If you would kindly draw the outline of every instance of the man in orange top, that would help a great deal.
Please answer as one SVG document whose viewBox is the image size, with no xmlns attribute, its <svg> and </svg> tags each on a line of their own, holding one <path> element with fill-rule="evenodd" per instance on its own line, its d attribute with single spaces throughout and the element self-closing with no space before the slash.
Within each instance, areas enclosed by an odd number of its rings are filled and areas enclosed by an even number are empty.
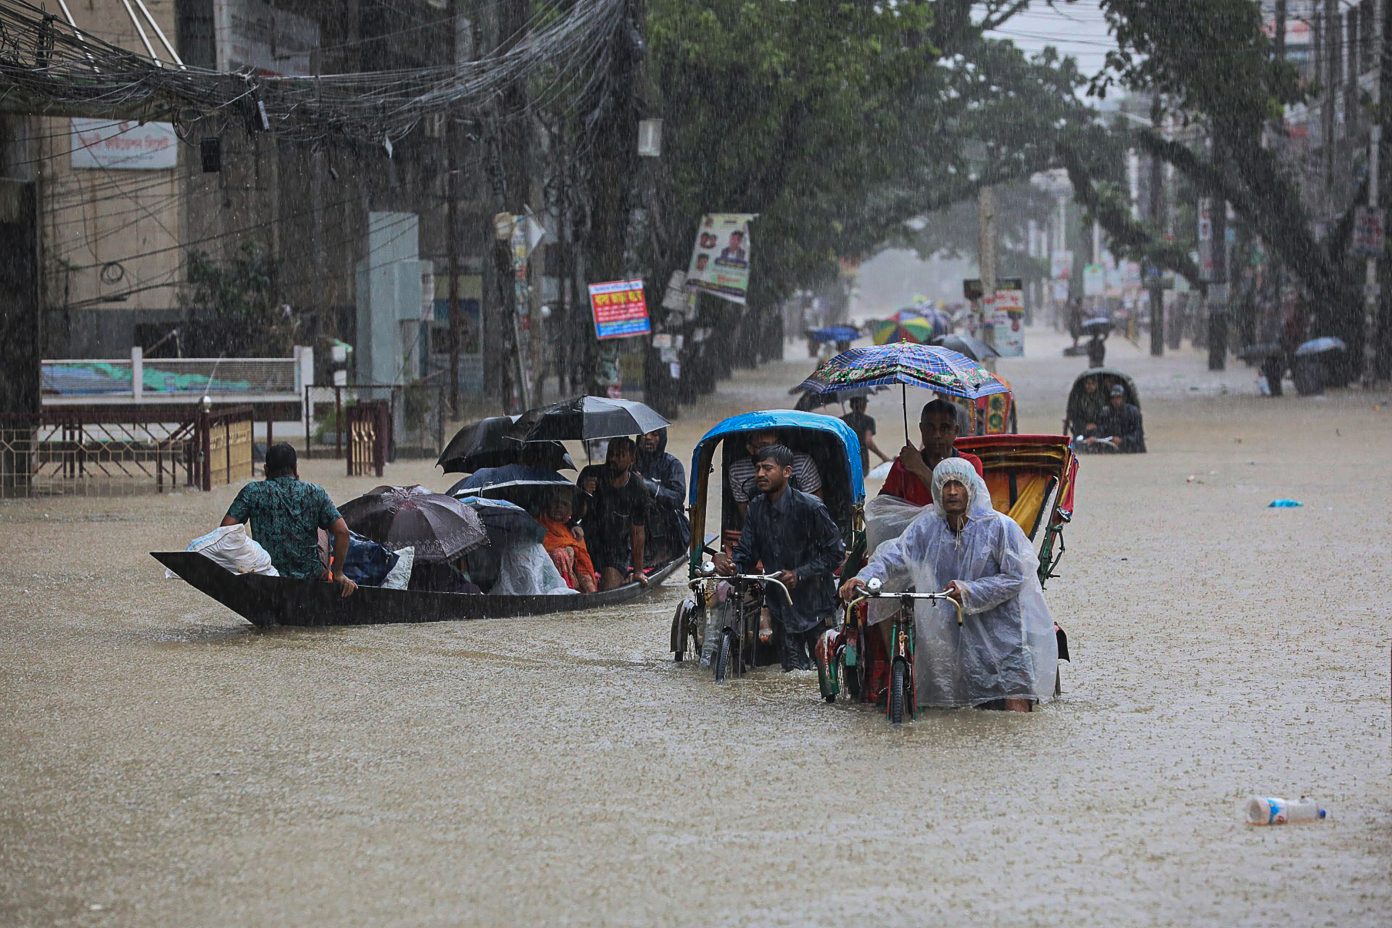
<svg viewBox="0 0 1392 928">
<path fill-rule="evenodd" d="M 968 462 L 984 478 L 982 462 L 977 456 L 957 451 L 954 445 L 959 430 L 957 408 L 946 400 L 936 398 L 923 406 L 920 417 L 921 450 L 908 443 L 901 450 L 881 490 L 881 495 L 893 495 L 920 507 L 932 504 L 931 483 L 933 470 L 942 459 L 958 456 Z"/>
</svg>

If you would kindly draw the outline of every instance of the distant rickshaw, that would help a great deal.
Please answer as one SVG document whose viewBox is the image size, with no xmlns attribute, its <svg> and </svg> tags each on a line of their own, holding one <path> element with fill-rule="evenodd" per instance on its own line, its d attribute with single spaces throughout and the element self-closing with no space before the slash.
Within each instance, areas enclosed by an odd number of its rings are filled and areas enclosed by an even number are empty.
<svg viewBox="0 0 1392 928">
<path fill-rule="evenodd" d="M 1068 396 L 1063 423 L 1064 433 L 1072 438 L 1082 435 L 1090 416 L 1096 416 L 1107 403 L 1112 388 L 1119 384 L 1125 389 L 1125 402 L 1140 411 L 1141 404 L 1135 384 L 1130 376 L 1117 369 L 1101 367 L 1087 369 L 1074 380 Z M 1136 451 L 1145 452 L 1143 430 L 1142 436 Z M 1088 380 L 1095 383 L 1095 390 L 1089 393 Z"/>
<path fill-rule="evenodd" d="M 717 681 L 778 659 L 776 644 L 760 644 L 757 639 L 757 617 L 764 598 L 787 595 L 762 576 L 723 578 L 712 575 L 705 562 L 717 553 L 716 545 L 728 553 L 736 547 L 744 521 L 727 476 L 731 463 L 748 456 L 745 440 L 754 433 L 775 430 L 791 450 L 808 454 L 820 473 L 822 498 L 840 530 L 848 551 L 847 569 L 857 569 L 864 559 L 863 484 L 859 440 L 852 429 L 835 417 L 787 409 L 745 413 L 725 419 L 706 433 L 694 448 L 689 495 L 692 536 L 687 578 L 692 594 L 679 605 L 671 626 L 670 648 L 678 662 L 688 654 L 699 654 L 703 664 L 709 664 Z M 707 536 L 708 516 L 719 532 Z"/>
<path fill-rule="evenodd" d="M 1014 434 L 1018 432 L 1017 411 L 1013 391 L 991 394 L 973 399 L 951 396 L 943 397 L 966 411 L 967 426 L 962 432 L 963 436 Z M 997 378 L 1009 386 L 1008 382 L 997 373 Z"/>
</svg>

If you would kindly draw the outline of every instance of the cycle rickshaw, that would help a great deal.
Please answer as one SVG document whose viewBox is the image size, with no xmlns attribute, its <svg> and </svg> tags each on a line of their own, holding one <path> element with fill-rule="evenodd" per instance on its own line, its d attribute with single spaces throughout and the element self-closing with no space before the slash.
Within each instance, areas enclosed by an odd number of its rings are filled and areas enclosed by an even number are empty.
<svg viewBox="0 0 1392 928">
<path fill-rule="evenodd" d="M 717 681 L 778 660 L 776 646 L 758 642 L 758 619 L 764 596 L 787 595 L 763 574 L 724 579 L 711 573 L 705 563 L 718 552 L 705 541 L 708 515 L 719 530 L 715 543 L 726 552 L 733 550 L 743 526 L 743 517 L 727 476 L 731 464 L 749 455 L 745 441 L 756 432 L 775 431 L 791 450 L 809 455 L 821 476 L 821 496 L 841 532 L 848 551 L 847 569 L 857 569 L 864 557 L 863 486 L 859 441 L 852 429 L 838 419 L 814 413 L 789 410 L 768 410 L 737 415 L 723 420 L 705 434 L 694 449 L 689 494 L 692 538 L 688 568 L 690 595 L 679 604 L 671 624 L 670 649 L 678 662 L 690 654 L 699 655 L 702 666 L 710 666 Z"/>
<path fill-rule="evenodd" d="M 1039 562 L 1038 577 L 1042 587 L 1055 575 L 1055 569 L 1065 550 L 1063 529 L 1072 519 L 1078 463 L 1067 435 L 989 435 L 957 439 L 957 449 L 980 457 L 993 509 L 1012 518 L 1036 547 Z M 902 721 L 905 706 L 913 716 L 913 622 L 902 620 L 915 599 L 942 599 L 936 590 L 909 594 L 875 590 L 844 611 L 842 625 L 825 633 L 819 653 L 819 679 L 822 697 L 830 702 L 844 691 L 854 701 L 877 700 L 869 685 L 876 662 L 886 662 L 886 713 L 894 724 Z M 864 601 L 879 598 L 899 602 L 902 610 L 891 617 L 890 654 L 885 654 L 876 634 L 870 633 Z M 1066 635 L 1056 627 L 1059 659 L 1068 659 Z"/>
</svg>

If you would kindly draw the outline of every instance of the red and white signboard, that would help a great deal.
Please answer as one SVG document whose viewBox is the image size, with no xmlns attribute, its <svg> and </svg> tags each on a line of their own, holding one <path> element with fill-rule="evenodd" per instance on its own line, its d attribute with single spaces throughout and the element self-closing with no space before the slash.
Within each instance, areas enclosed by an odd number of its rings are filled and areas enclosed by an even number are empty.
<svg viewBox="0 0 1392 928">
<path fill-rule="evenodd" d="M 652 330 L 645 298 L 643 280 L 636 279 L 588 285 L 597 339 L 621 338 L 647 334 Z"/>
</svg>

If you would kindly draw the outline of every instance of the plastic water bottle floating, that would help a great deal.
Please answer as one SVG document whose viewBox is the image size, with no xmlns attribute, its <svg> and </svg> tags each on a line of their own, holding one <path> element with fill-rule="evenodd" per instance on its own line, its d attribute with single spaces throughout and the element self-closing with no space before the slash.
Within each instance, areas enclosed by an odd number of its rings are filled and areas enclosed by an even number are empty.
<svg viewBox="0 0 1392 928">
<path fill-rule="evenodd" d="M 1246 802 L 1247 824 L 1260 826 L 1293 823 L 1309 823 L 1324 820 L 1328 813 L 1313 800 L 1304 797 L 1295 801 L 1277 797 L 1264 797 L 1252 796 Z"/>
</svg>

